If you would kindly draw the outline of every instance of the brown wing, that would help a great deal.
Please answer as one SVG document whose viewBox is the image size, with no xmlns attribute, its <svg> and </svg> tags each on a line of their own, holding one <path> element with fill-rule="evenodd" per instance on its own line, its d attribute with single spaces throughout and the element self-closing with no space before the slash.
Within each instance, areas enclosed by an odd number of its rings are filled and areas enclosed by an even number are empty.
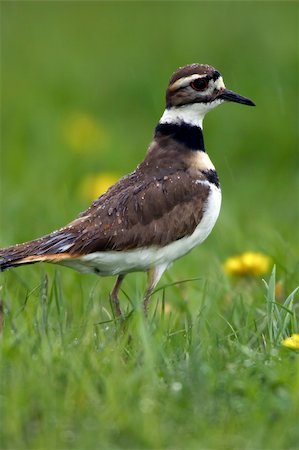
<svg viewBox="0 0 299 450">
<path fill-rule="evenodd" d="M 93 252 L 111 250 L 125 250 L 154 245 L 163 246 L 192 233 L 202 218 L 207 198 L 209 194 L 209 186 L 198 182 L 199 173 L 193 178 L 186 169 L 160 171 L 158 178 L 148 171 L 146 175 L 142 170 L 138 170 L 124 178 L 111 188 L 73 222 L 62 228 L 38 239 L 22 244 L 17 245 L 0 250 L 0 271 L 21 264 L 26 264 L 41 261 L 57 261 Z"/>
<path fill-rule="evenodd" d="M 65 228 L 65 232 L 72 235 L 72 245 L 68 251 L 71 254 L 85 254 L 97 251 L 134 249 L 140 247 L 146 247 L 152 245 L 163 246 L 192 233 L 202 218 L 205 203 L 209 194 L 209 186 L 199 183 L 185 170 L 179 170 L 173 173 L 156 177 L 145 177 L 137 171 L 121 180 L 101 197 L 85 212 Z"/>
</svg>

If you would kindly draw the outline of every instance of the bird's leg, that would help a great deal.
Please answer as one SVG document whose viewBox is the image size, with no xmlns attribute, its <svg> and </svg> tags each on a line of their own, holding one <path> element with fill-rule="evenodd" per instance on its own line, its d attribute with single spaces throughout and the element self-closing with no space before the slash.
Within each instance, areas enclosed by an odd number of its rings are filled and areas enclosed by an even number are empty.
<svg viewBox="0 0 299 450">
<path fill-rule="evenodd" d="M 148 308 L 149 300 L 156 286 L 167 267 L 167 265 L 161 265 L 163 266 L 159 266 L 151 268 L 147 273 L 148 279 L 148 284 L 143 301 L 143 306 L 145 317 L 147 317 L 148 313 Z"/>
<path fill-rule="evenodd" d="M 122 313 L 118 297 L 119 290 L 121 285 L 124 278 L 124 275 L 119 275 L 117 278 L 116 282 L 112 291 L 110 295 L 110 297 L 115 313 L 118 318 L 120 318 L 122 317 Z"/>
</svg>

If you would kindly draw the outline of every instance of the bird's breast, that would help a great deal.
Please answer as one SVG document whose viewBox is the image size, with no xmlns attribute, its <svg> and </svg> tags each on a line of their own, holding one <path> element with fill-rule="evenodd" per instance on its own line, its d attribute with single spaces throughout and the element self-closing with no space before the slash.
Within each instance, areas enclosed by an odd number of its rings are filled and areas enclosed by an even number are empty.
<svg viewBox="0 0 299 450">
<path fill-rule="evenodd" d="M 193 151 L 195 152 L 190 152 L 186 159 L 188 159 L 187 163 L 189 167 L 200 171 L 204 171 L 215 170 L 215 168 L 211 160 L 206 152 L 202 151 Z"/>
</svg>

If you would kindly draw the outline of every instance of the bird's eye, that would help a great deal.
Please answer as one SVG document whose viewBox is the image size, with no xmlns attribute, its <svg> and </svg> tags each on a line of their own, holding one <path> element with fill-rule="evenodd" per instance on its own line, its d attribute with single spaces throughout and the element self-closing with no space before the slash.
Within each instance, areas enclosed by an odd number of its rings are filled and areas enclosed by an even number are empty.
<svg viewBox="0 0 299 450">
<path fill-rule="evenodd" d="M 205 90 L 208 86 L 208 80 L 205 78 L 198 78 L 190 83 L 190 85 L 193 89 L 197 91 L 201 91 Z"/>
</svg>

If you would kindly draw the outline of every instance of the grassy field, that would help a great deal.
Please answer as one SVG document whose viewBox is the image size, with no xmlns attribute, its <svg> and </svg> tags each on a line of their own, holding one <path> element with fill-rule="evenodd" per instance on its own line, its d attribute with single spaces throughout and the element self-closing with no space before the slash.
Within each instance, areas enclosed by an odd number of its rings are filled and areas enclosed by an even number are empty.
<svg viewBox="0 0 299 450">
<path fill-rule="evenodd" d="M 220 218 L 211 236 L 201 247 L 173 265 L 163 277 L 152 299 L 149 321 L 145 323 L 139 307 L 145 285 L 144 274 L 132 274 L 124 280 L 121 302 L 127 316 L 123 325 L 113 320 L 108 296 L 114 280 L 78 274 L 68 269 L 42 265 L 30 266 L 0 274 L 0 295 L 3 306 L 0 319 L 4 319 L 0 340 L 0 449 L 193 449 L 298 450 L 299 434 L 299 352 L 282 346 L 282 339 L 298 331 L 299 228 L 298 211 L 298 114 L 298 4 L 294 2 L 5 2 L 1 2 L 1 246 L 32 239 L 67 223 L 91 202 L 104 185 L 132 170 L 142 158 L 164 107 L 164 93 L 170 75 L 177 67 L 192 62 L 212 63 L 223 74 L 227 87 L 256 101 L 256 109 L 234 104 L 221 106 L 206 118 L 204 126 L 206 147 L 220 175 L 224 200 Z M 260 252 L 271 259 L 268 273 L 257 276 L 229 276 L 222 268 L 227 258 L 247 251 Z"/>
</svg>

